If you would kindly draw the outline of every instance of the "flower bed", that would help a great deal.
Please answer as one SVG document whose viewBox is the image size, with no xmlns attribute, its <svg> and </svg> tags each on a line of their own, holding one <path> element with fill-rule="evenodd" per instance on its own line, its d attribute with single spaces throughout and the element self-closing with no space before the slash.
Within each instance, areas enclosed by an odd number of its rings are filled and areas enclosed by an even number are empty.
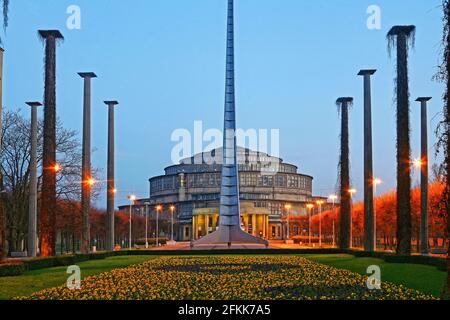
<svg viewBox="0 0 450 320">
<path fill-rule="evenodd" d="M 319 299 L 334 300 L 364 299 L 371 300 L 390 300 L 433 299 L 433 297 L 405 287 L 384 282 L 381 290 L 369 290 L 366 286 L 367 277 L 349 271 L 337 269 L 309 261 L 301 257 L 289 256 L 253 256 L 216 256 L 212 257 L 163 257 L 130 267 L 111 271 L 84 279 L 80 290 L 71 290 L 63 286 L 42 291 L 24 299 L 77 300 L 231 300 L 315 300 Z"/>
</svg>

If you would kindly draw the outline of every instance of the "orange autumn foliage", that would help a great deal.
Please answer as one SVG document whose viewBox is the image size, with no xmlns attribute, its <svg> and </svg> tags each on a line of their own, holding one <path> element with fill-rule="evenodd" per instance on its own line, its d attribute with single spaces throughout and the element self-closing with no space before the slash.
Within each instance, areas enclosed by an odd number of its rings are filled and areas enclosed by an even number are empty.
<svg viewBox="0 0 450 320">
<path fill-rule="evenodd" d="M 58 206 L 56 229 L 60 232 L 74 234 L 77 239 L 81 233 L 81 209 L 80 202 L 72 201 L 59 201 L 57 206 Z M 90 208 L 90 229 L 91 239 L 106 239 L 106 212 L 95 208 Z M 116 239 L 123 239 L 128 237 L 129 229 L 129 213 L 118 211 L 115 214 L 115 235 Z M 145 218 L 134 214 L 132 216 L 132 232 L 134 239 L 143 238 L 145 234 Z"/>
<path fill-rule="evenodd" d="M 395 191 L 391 191 L 376 198 L 375 203 L 375 208 L 377 227 L 377 238 L 383 242 L 387 248 L 393 249 L 396 233 L 396 195 Z M 440 182 L 436 182 L 429 185 L 429 227 L 430 245 L 437 246 L 443 244 L 437 240 L 443 240 L 446 236 L 446 226 L 444 214 L 440 205 L 444 185 Z M 352 216 L 352 231 L 355 246 L 362 246 L 364 227 L 364 207 L 362 202 L 358 202 L 353 205 Z M 413 242 L 419 238 L 420 218 L 420 188 L 414 188 L 411 194 L 412 226 Z M 336 234 L 338 234 L 339 226 L 339 209 L 337 208 L 334 213 L 331 211 L 326 211 L 321 215 L 322 219 L 322 233 L 325 237 L 332 234 L 332 227 L 333 215 L 335 219 Z M 317 235 L 319 231 L 319 215 L 314 215 L 311 220 L 312 226 L 312 233 Z"/>
</svg>

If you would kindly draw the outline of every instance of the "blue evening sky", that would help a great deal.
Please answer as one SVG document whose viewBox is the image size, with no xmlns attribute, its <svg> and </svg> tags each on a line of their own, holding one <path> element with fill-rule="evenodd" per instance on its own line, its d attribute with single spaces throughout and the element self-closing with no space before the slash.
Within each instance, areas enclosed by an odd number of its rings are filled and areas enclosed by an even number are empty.
<svg viewBox="0 0 450 320">
<path fill-rule="evenodd" d="M 100 78 L 93 80 L 93 165 L 102 169 L 102 180 L 106 176 L 107 112 L 102 100 L 117 99 L 120 103 L 116 113 L 116 171 L 118 194 L 117 205 L 127 203 L 126 197 L 130 192 L 142 197 L 148 196 L 148 177 L 163 174 L 163 168 L 171 164 L 171 133 L 178 128 L 193 129 L 194 121 L 202 119 L 204 128 L 222 128 L 224 85 L 226 10 L 226 0 L 136 0 L 130 1 L 108 0 L 13 0 L 11 4 L 10 25 L 4 38 L 5 54 L 4 96 L 6 109 L 20 108 L 29 116 L 23 102 L 43 97 L 43 47 L 37 36 L 37 29 L 60 29 L 67 39 L 58 47 L 57 74 L 57 112 L 66 127 L 82 131 L 82 81 L 76 72 L 93 70 Z M 360 68 L 375 68 L 379 70 L 373 79 L 374 174 L 384 181 L 379 192 L 395 188 L 395 107 L 393 103 L 395 60 L 388 57 L 386 35 L 390 27 L 396 24 L 413 24 L 417 26 L 416 47 L 410 54 L 411 99 L 424 95 L 433 97 L 429 111 L 430 135 L 430 153 L 434 154 L 434 128 L 438 121 L 436 115 L 441 108 L 442 85 L 431 80 L 440 60 L 441 16 L 440 0 L 370 0 L 236 0 L 236 55 L 237 113 L 238 127 L 245 129 L 280 129 L 282 159 L 299 166 L 300 172 L 314 176 L 314 191 L 316 195 L 328 196 L 336 186 L 339 139 L 339 119 L 334 101 L 340 96 L 355 96 L 355 103 L 350 118 L 352 180 L 362 198 L 363 123 L 362 104 L 362 79 L 356 75 Z M 411 102 L 412 157 L 420 157 L 420 114 L 418 104 Z M 381 7 L 382 30 L 370 30 L 366 27 L 367 7 L 373 3 Z M 69 30 L 66 26 L 68 5 L 78 5 L 81 9 L 81 30 Z M 414 185 L 418 183 L 418 171 L 413 176 Z M 105 207 L 103 197 L 96 205 Z"/>
</svg>

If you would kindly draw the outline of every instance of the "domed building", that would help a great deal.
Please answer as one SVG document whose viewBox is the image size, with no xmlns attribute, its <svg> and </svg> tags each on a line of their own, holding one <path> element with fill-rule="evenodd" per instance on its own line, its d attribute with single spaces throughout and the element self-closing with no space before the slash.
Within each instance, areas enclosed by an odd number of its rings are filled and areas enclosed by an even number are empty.
<svg viewBox="0 0 450 320">
<path fill-rule="evenodd" d="M 307 216 L 306 204 L 318 199 L 312 195 L 313 176 L 298 173 L 298 167 L 292 164 L 284 163 L 282 159 L 273 157 L 265 153 L 257 152 L 238 147 L 237 151 L 241 208 L 241 227 L 250 234 L 267 239 L 284 239 L 286 234 L 286 217 Z M 172 209 L 174 213 L 174 240 L 179 241 L 187 241 L 196 240 L 216 230 L 218 226 L 221 174 L 222 148 L 199 154 L 193 157 L 182 160 L 180 164 L 167 167 L 164 175 L 150 178 L 150 198 L 137 201 L 133 207 L 138 212 L 144 213 L 145 208 L 149 209 L 154 220 L 157 209 L 161 220 L 170 223 Z M 294 230 L 300 226 L 292 224 L 290 230 L 291 235 L 300 234 L 302 230 Z M 162 227 L 164 234 L 170 237 L 171 229 Z M 126 210 L 130 207 L 124 206 L 119 209 Z"/>
</svg>

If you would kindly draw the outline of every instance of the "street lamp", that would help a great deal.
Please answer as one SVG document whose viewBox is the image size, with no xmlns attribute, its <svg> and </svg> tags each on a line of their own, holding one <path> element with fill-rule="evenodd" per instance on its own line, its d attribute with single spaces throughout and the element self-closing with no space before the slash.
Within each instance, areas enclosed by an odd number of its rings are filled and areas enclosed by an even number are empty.
<svg viewBox="0 0 450 320">
<path fill-rule="evenodd" d="M 353 198 L 354 194 L 358 191 L 355 189 L 349 189 L 348 191 L 350 194 L 351 205 L 350 212 L 350 248 L 354 247 L 353 246 L 353 226 L 352 222 L 353 210 Z"/>
<path fill-rule="evenodd" d="M 171 240 L 173 243 L 174 239 L 174 231 L 173 233 L 174 225 L 174 213 L 175 209 L 176 209 L 174 205 L 172 205 L 170 206 L 171 216 Z"/>
<path fill-rule="evenodd" d="M 285 207 L 285 208 L 287 211 L 287 227 L 286 236 L 286 240 L 289 240 L 290 236 L 290 210 L 292 206 L 290 204 L 286 204 Z"/>
<path fill-rule="evenodd" d="M 420 175 L 422 168 L 424 165 L 425 164 L 423 160 L 422 162 L 422 159 L 418 158 L 418 159 L 413 160 L 412 164 L 415 170 L 416 168 L 419 173 L 419 178 L 420 176 Z M 415 171 L 413 171 L 414 176 L 415 178 Z"/>
<path fill-rule="evenodd" d="M 308 238 L 309 246 L 313 245 L 312 244 L 311 233 L 311 222 L 312 210 L 314 207 L 314 205 L 312 204 L 307 204 L 307 208 L 309 209 L 308 224 Z"/>
<path fill-rule="evenodd" d="M 331 195 L 330 194 L 329 198 L 332 202 L 332 214 L 333 216 L 332 221 L 333 243 L 333 247 L 337 246 L 336 245 L 335 228 L 335 204 L 337 199 L 338 199 L 337 195 L 333 195 L 335 194 Z"/>
<path fill-rule="evenodd" d="M 147 250 L 149 246 L 148 241 L 148 207 L 150 204 L 149 202 L 145 202 L 145 246 Z"/>
<path fill-rule="evenodd" d="M 130 202 L 129 215 L 129 248 L 131 251 L 132 247 L 131 239 L 132 235 L 132 207 L 134 204 L 135 199 L 136 201 L 136 196 L 134 195 L 129 195 L 128 198 Z"/>
<path fill-rule="evenodd" d="M 374 193 L 375 197 L 374 198 L 374 208 L 373 212 L 374 216 L 374 246 L 375 252 L 377 249 L 377 216 L 376 211 L 377 193 L 377 186 L 383 182 L 379 179 L 375 178 L 373 181 Z"/>
<path fill-rule="evenodd" d="M 321 218 L 322 212 L 322 206 L 324 203 L 324 201 L 322 200 L 320 200 L 316 202 L 319 207 L 319 247 L 323 246 L 322 245 L 322 216 Z"/>
<path fill-rule="evenodd" d="M 424 164 L 423 163 L 421 159 L 417 159 L 413 161 L 413 163 L 414 167 L 418 168 L 422 168 L 420 167 Z"/>
<path fill-rule="evenodd" d="M 161 205 L 157 205 L 159 206 L 156 206 L 156 247 L 159 247 L 159 212 L 162 211 L 163 207 Z"/>
</svg>

